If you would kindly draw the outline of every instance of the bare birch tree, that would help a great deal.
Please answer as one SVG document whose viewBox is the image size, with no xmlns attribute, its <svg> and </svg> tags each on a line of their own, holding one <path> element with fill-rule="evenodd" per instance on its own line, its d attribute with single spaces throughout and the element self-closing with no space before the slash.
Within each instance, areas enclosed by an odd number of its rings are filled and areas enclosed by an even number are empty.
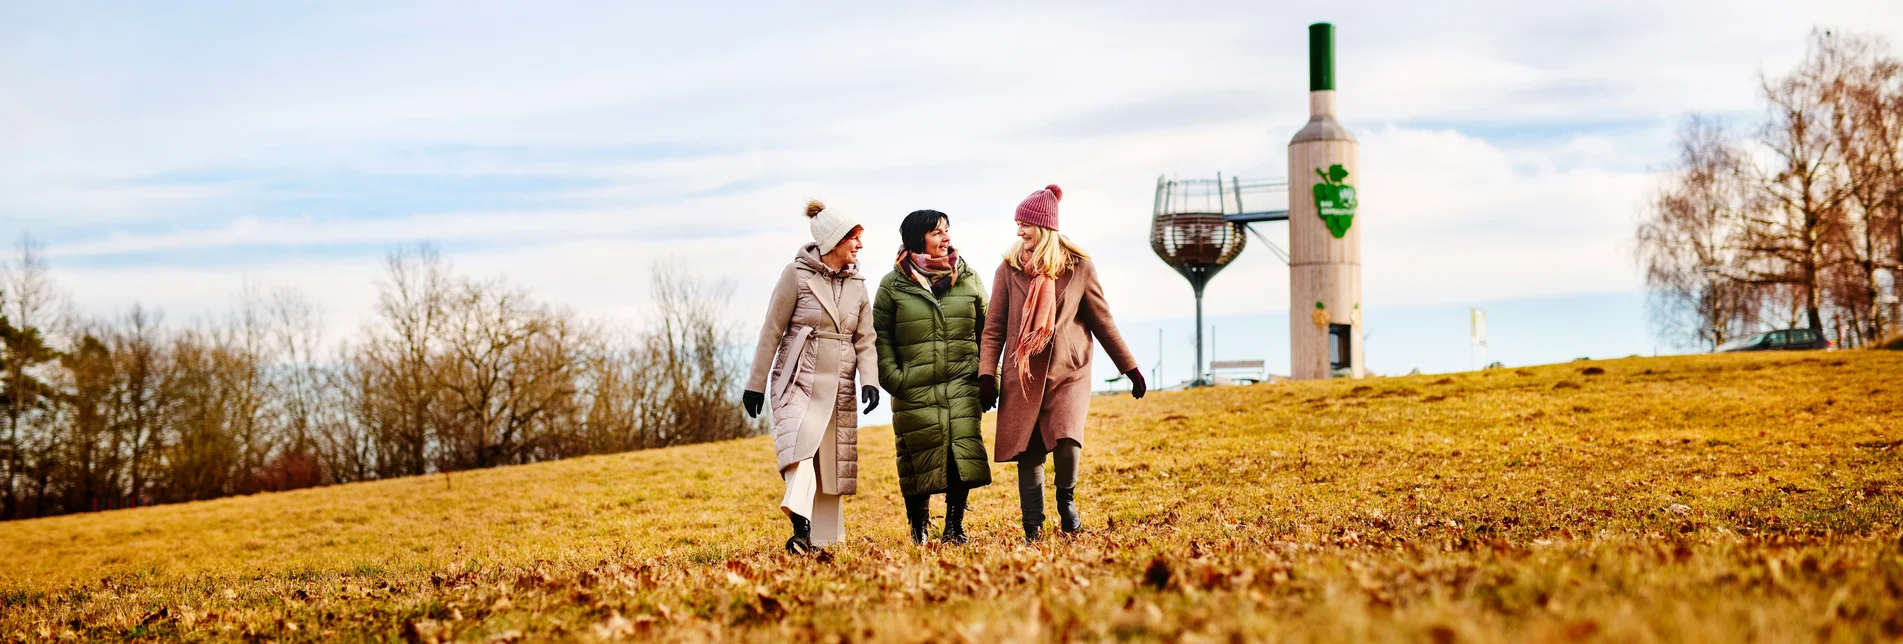
<svg viewBox="0 0 1903 644">
<path fill-rule="evenodd" d="M 1655 324 L 1673 339 L 1693 340 L 1710 350 L 1750 330 L 1759 320 L 1762 291 L 1725 274 L 1738 260 L 1732 241 L 1738 236 L 1751 203 L 1742 179 L 1744 161 L 1736 144 L 1717 121 L 1694 116 L 1685 123 L 1679 134 L 1680 155 L 1646 210 L 1637 234 L 1639 257 L 1651 295 L 1648 303 Z"/>
<path fill-rule="evenodd" d="M 1749 141 L 1734 141 L 1712 122 L 1694 118 L 1679 135 L 1680 158 L 1645 211 L 1638 231 L 1639 257 L 1651 294 L 1655 326 L 1670 340 L 1713 346 L 1761 326 L 1812 328 L 1847 346 L 1858 346 L 1878 340 L 1897 326 L 1898 276 L 1903 260 L 1903 88 L 1903 67 L 1881 39 L 1817 30 L 1805 59 L 1786 75 L 1764 77 L 1760 87 L 1768 118 Z"/>
</svg>

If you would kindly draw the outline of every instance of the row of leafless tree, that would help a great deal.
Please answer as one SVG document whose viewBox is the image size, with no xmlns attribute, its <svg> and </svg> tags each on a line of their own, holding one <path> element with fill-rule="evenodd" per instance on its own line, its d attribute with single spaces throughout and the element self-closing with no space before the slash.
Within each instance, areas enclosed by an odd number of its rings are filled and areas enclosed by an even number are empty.
<svg viewBox="0 0 1903 644">
<path fill-rule="evenodd" d="M 1691 117 L 1679 136 L 1680 157 L 1645 211 L 1637 236 L 1639 255 L 1651 291 L 1653 318 L 1664 336 L 1686 346 L 1713 347 L 1766 327 L 1809 327 L 1849 347 L 1873 343 L 1900 330 L 1898 300 L 1903 283 L 1903 64 L 1878 37 L 1815 31 L 1806 58 L 1786 75 L 1764 78 L 1760 87 L 1768 118 L 1742 137 L 1713 118 Z"/>
<path fill-rule="evenodd" d="M 585 321 L 504 282 L 465 277 L 428 246 L 402 249 L 389 256 L 373 321 L 347 341 L 326 342 L 321 311 L 296 291 L 246 291 L 228 318 L 174 328 L 143 307 L 109 319 L 88 319 L 69 313 L 34 245 L 25 241 L 0 284 L 0 423 L 0 468 L 4 468 L 0 518 L 10 519 L 502 465 L 749 436 L 765 428 L 745 418 L 733 398 L 742 369 L 724 310 L 731 289 L 663 265 L 653 267 L 650 323 L 637 332 Z"/>
</svg>

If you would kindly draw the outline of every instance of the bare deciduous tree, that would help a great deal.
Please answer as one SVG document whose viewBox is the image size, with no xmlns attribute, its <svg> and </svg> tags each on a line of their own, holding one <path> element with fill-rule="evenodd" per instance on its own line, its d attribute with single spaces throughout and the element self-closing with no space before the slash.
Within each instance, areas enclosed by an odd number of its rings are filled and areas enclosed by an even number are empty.
<svg viewBox="0 0 1903 644">
<path fill-rule="evenodd" d="M 1735 243 L 1739 258 L 1729 269 L 1736 281 L 1759 286 L 1782 285 L 1800 298 L 1807 327 L 1822 331 L 1826 273 L 1832 260 L 1828 245 L 1843 225 L 1843 203 L 1849 198 L 1840 149 L 1830 127 L 1832 119 L 1827 103 L 1836 76 L 1842 74 L 1841 63 L 1826 47 L 1816 47 L 1799 68 L 1787 76 L 1765 79 L 1761 88 L 1771 114 L 1755 142 L 1771 157 L 1767 163 L 1748 163 L 1743 166 L 1756 202 L 1743 219 Z"/>
<path fill-rule="evenodd" d="M 1735 143 L 1717 122 L 1693 116 L 1679 132 L 1680 157 L 1648 207 L 1637 234 L 1639 255 L 1651 293 L 1649 304 L 1655 323 L 1673 339 L 1695 339 L 1707 349 L 1720 346 L 1758 323 L 1761 294 L 1753 286 L 1724 276 L 1723 272 L 1737 260 L 1732 244 L 1751 204 L 1741 176 L 1743 162 Z"/>
<path fill-rule="evenodd" d="M 365 373 L 361 394 L 372 411 L 366 423 L 378 442 L 377 470 L 380 477 L 422 474 L 430 471 L 434 421 L 441 412 L 438 404 L 443 384 L 437 379 L 436 366 L 446 325 L 449 300 L 454 294 L 450 268 L 433 247 L 419 246 L 394 252 L 386 262 L 387 275 L 379 285 L 378 326 L 368 331 L 357 356 Z"/>
<path fill-rule="evenodd" d="M 1827 93 L 1833 133 L 1841 152 L 1847 195 L 1840 238 L 1833 240 L 1838 260 L 1833 276 L 1832 303 L 1848 321 L 1852 344 L 1879 341 L 1895 327 L 1894 300 L 1894 275 L 1903 265 L 1903 217 L 1898 216 L 1903 207 L 1903 62 L 1888 55 L 1886 43 L 1878 38 L 1825 33 L 1817 37 L 1824 57 L 1840 61 Z"/>
<path fill-rule="evenodd" d="M 446 392 L 442 470 L 488 467 L 533 461 L 558 430 L 550 424 L 569 419 L 574 403 L 577 365 L 575 330 L 567 315 L 531 303 L 527 293 L 498 283 L 463 282 L 449 304 L 447 336 L 439 377 Z"/>
<path fill-rule="evenodd" d="M 647 380 L 660 385 L 660 418 L 653 419 L 658 441 L 655 446 L 728 439 L 760 433 L 760 426 L 743 421 L 738 403 L 731 395 L 733 384 L 740 381 L 743 367 L 736 351 L 738 334 L 726 322 L 725 309 L 731 298 L 732 286 L 726 283 L 712 283 L 689 276 L 671 264 L 659 263 L 651 268 L 652 309 L 655 317 L 642 345 L 655 371 Z"/>
<path fill-rule="evenodd" d="M 344 480 L 327 474 L 322 466 L 325 455 L 322 438 L 326 429 L 342 413 L 328 387 L 330 378 L 319 358 L 323 343 L 323 312 L 300 291 L 287 287 L 278 289 L 271 294 L 265 313 L 269 321 L 269 341 L 273 358 L 266 363 L 279 425 L 277 439 L 280 451 L 255 485 L 260 489 L 273 490 L 291 489 Z"/>
<path fill-rule="evenodd" d="M 18 244 L 17 261 L 0 265 L 0 380 L 0 412 L 4 412 L 5 434 L 0 436 L 0 469 L 4 470 L 4 487 L 0 489 L 0 517 L 17 517 L 22 511 L 21 479 L 28 474 L 30 452 L 50 453 L 58 447 L 49 440 L 33 441 L 27 426 L 43 417 L 54 394 L 41 373 L 42 366 L 53 362 L 57 354 L 48 346 L 43 329 L 50 327 L 49 315 L 54 295 L 39 246 L 30 236 L 22 236 Z"/>
</svg>

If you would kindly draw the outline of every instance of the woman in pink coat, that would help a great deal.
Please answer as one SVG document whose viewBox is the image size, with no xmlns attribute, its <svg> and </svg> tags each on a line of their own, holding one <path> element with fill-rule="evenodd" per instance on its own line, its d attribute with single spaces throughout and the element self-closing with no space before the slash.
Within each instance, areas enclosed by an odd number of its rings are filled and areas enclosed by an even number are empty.
<svg viewBox="0 0 1903 644">
<path fill-rule="evenodd" d="M 1017 463 L 1023 529 L 1028 543 L 1040 538 L 1044 521 L 1043 468 L 1047 454 L 1055 455 L 1055 494 L 1061 529 L 1069 533 L 1082 528 L 1075 502 L 1075 487 L 1090 396 L 1093 336 L 1120 371 L 1132 380 L 1132 396 L 1141 399 L 1147 385 L 1114 323 L 1093 263 L 1085 252 L 1057 232 L 1061 189 L 1054 184 L 1032 194 L 1017 207 L 1018 238 L 995 272 L 979 353 L 981 407 L 988 410 L 995 404 L 999 408 L 995 445 L 995 461 Z"/>
</svg>

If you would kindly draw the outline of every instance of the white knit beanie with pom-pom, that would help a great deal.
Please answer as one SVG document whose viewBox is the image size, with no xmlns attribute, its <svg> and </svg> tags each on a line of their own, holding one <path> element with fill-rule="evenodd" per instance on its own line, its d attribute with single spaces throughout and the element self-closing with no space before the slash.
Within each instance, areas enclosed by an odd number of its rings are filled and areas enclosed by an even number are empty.
<svg viewBox="0 0 1903 644">
<path fill-rule="evenodd" d="M 861 225 L 855 218 L 836 209 L 828 209 L 820 200 L 812 200 L 807 203 L 806 214 L 809 218 L 812 237 L 817 244 L 822 255 L 829 253 L 855 228 Z"/>
</svg>

